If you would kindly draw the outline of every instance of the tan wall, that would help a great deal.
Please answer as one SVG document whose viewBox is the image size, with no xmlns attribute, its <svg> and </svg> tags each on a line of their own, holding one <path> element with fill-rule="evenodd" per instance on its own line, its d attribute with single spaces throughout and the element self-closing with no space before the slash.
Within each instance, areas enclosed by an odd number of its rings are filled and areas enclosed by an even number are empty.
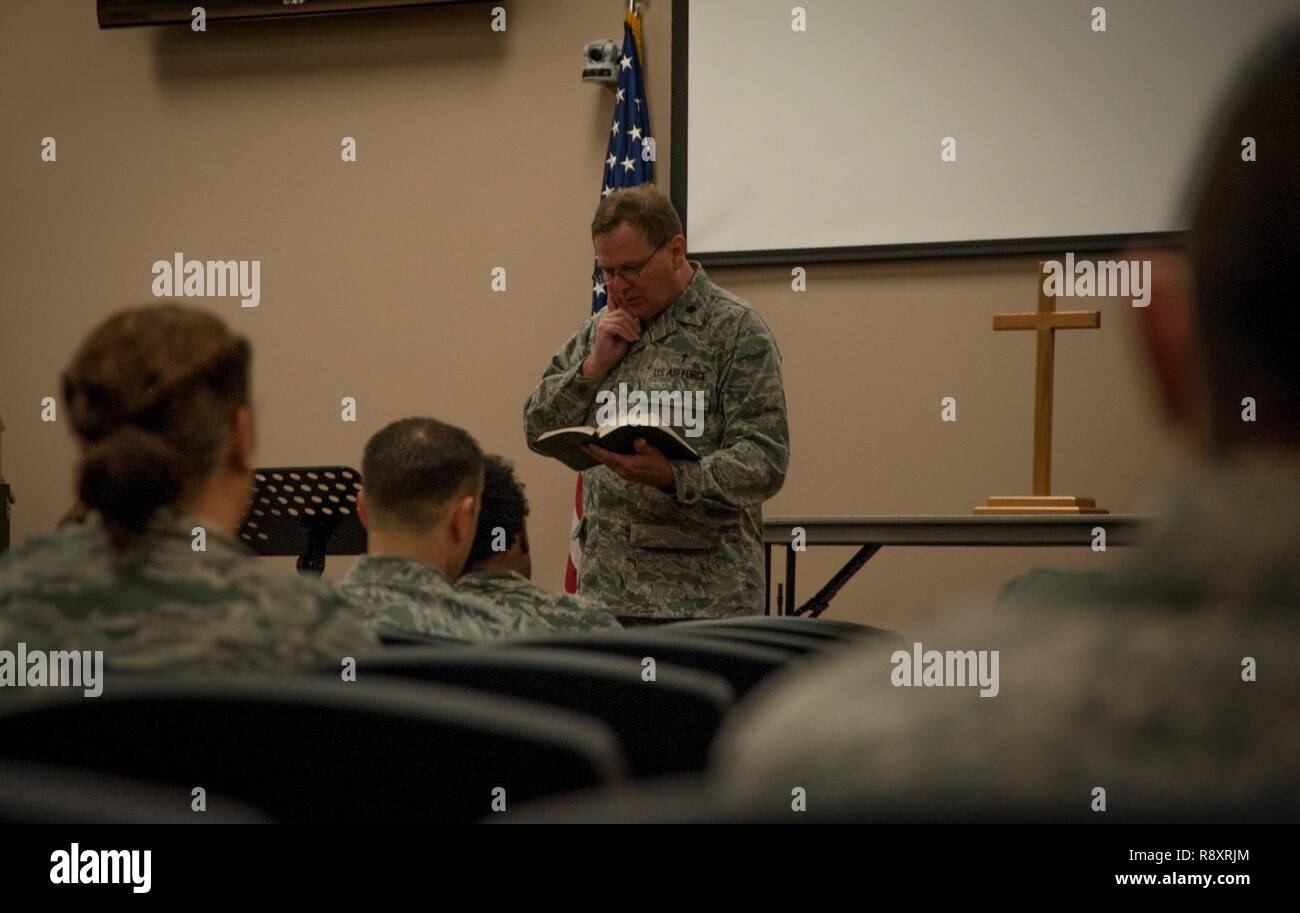
<svg viewBox="0 0 1300 913">
<path fill-rule="evenodd" d="M 0 79 L 5 125 L 0 134 L 0 414 L 6 423 L 3 470 L 16 495 L 14 541 L 51 526 L 69 503 L 74 451 L 66 428 L 40 422 L 40 399 L 57 395 L 57 378 L 81 335 L 118 306 L 150 300 L 150 264 L 179 250 L 189 257 L 261 259 L 263 303 L 244 310 L 231 298 L 204 302 L 255 342 L 255 391 L 261 464 L 357 462 L 366 437 L 395 417 L 427 413 L 471 429 L 485 448 L 516 460 L 530 496 L 538 580 L 557 587 L 562 577 L 574 474 L 525 450 L 520 406 L 548 359 L 584 317 L 589 303 L 590 224 L 613 96 L 578 80 L 584 42 L 622 34 L 617 3 L 603 0 L 508 3 L 509 30 L 501 35 L 488 30 L 489 4 L 310 20 L 216 25 L 204 36 L 181 29 L 97 30 L 90 0 L 0 4 Z M 964 513 L 989 494 L 1028 490 L 1033 348 L 1031 334 L 993 334 L 991 313 L 1034 307 L 1033 258 L 811 267 L 807 293 L 791 293 L 788 268 L 718 269 L 712 277 L 752 302 L 768 320 L 782 348 L 794 444 L 788 482 L 767 508 L 768 515 Z M 1114 510 L 1135 510 L 1176 456 L 1158 422 L 1135 358 L 1134 311 L 1121 301 L 1102 301 L 1102 330 L 1064 333 L 1058 344 L 1056 492 L 1094 496 Z M 965 550 L 886 550 L 844 591 L 834 616 L 902 626 L 961 593 L 985 596 L 1005 577 L 1042 561 L 1093 567 L 1118 557 L 1081 550 Z M 643 3 L 650 107 L 664 187 L 669 177 L 670 1 Z M 800 562 L 801 597 L 852 552 L 813 550 Z M 358 138 L 359 163 L 340 163 L 342 136 Z M 940 398 L 958 399 L 957 423 L 939 422 Z M 359 422 L 340 421 L 342 396 L 358 398 Z M 58 141 L 58 163 L 39 161 L 41 137 Z M 489 271 L 508 268 L 508 293 L 491 292 Z"/>
</svg>

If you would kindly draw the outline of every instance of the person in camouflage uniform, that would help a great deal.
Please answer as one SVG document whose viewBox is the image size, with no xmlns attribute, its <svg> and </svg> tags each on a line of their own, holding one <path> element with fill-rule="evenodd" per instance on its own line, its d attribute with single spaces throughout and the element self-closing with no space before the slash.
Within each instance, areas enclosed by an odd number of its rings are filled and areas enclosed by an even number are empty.
<svg viewBox="0 0 1300 913">
<path fill-rule="evenodd" d="M 498 456 L 486 457 L 482 503 L 475 540 L 468 558 L 465 572 L 456 582 L 457 590 L 477 595 L 522 615 L 536 618 L 555 630 L 572 631 L 610 630 L 622 628 L 611 611 L 585 596 L 547 590 L 531 582 L 532 566 L 526 527 L 527 501 L 509 463 Z"/>
<path fill-rule="evenodd" d="M 113 547 L 102 517 L 92 512 L 83 523 L 29 540 L 0 561 L 0 649 L 22 641 L 31 649 L 103 650 L 106 666 L 133 671 L 173 669 L 216 671 L 272 669 L 294 665 L 330 664 L 378 645 L 352 606 L 325 582 L 263 567 L 244 544 L 190 514 L 165 508 L 156 514 L 143 534 L 120 552 Z M 194 551 L 195 529 L 205 529 L 205 551 Z"/>
<path fill-rule="evenodd" d="M 117 312 L 83 342 L 62 380 L 64 408 L 81 449 L 78 496 L 87 509 L 84 521 L 29 540 L 0 559 L 0 648 L 103 650 L 107 667 L 135 670 L 251 670 L 334 663 L 378 644 L 356 613 L 324 582 L 266 570 L 234 536 L 247 507 L 253 472 L 251 418 L 248 402 L 249 345 L 206 312 L 166 304 Z"/>
<path fill-rule="evenodd" d="M 467 642 L 498 640 L 511 636 L 541 634 L 551 629 L 540 621 L 512 611 L 471 591 L 456 589 L 449 574 L 435 564 L 398 555 L 360 555 L 339 583 L 339 589 L 346 599 L 359 609 L 372 628 L 379 632 L 412 633 Z"/>
<path fill-rule="evenodd" d="M 667 460 L 658 450 L 641 443 L 637 455 L 623 456 L 592 446 L 588 451 L 603 464 L 583 473 L 583 517 L 576 532 L 582 552 L 578 590 L 606 604 L 620 606 L 620 620 L 671 620 L 759 613 L 763 609 L 765 581 L 761 505 L 782 487 L 788 465 L 789 433 L 779 351 L 766 323 L 748 304 L 712 283 L 701 266 L 686 259 L 680 220 L 668 199 L 650 184 L 611 193 L 601 203 L 591 226 L 598 262 L 604 271 L 608 300 L 555 355 L 524 407 L 524 436 L 533 450 L 540 434 L 562 427 L 597 424 L 598 394 L 615 395 L 621 386 L 644 393 L 704 392 L 703 434 L 686 439 L 703 457 L 700 462 Z"/>
<path fill-rule="evenodd" d="M 1055 817 L 1166 819 L 1172 817 L 1294 821 L 1300 812 L 1300 727 L 1295 726 L 1295 701 L 1300 689 L 1300 400 L 1300 324 L 1295 311 L 1295 264 L 1300 262 L 1300 19 L 1255 53 L 1207 138 L 1191 196 L 1187 252 L 1134 252 L 1152 259 L 1151 305 L 1136 312 L 1163 413 L 1197 452 L 1170 489 L 1156 526 L 1112 575 L 1047 575 L 1022 582 L 987 616 L 965 608 L 909 640 L 940 650 L 999 649 L 1002 687 L 987 700 L 968 688 L 896 688 L 890 665 L 856 651 L 747 704 L 717 741 L 713 778 L 735 801 L 788 811 L 792 786 L 805 786 L 808 806 L 873 814 L 957 816 L 972 802 L 1018 804 Z M 1272 152 L 1266 160 L 1242 161 L 1241 138 L 1248 135 Z"/>
<path fill-rule="evenodd" d="M 515 612 L 473 594 L 456 590 L 452 581 L 461 573 L 475 536 L 483 482 L 484 455 L 475 441 L 464 431 L 429 418 L 409 418 L 389 424 L 367 441 L 362 468 L 363 489 L 358 499 L 358 514 L 368 531 L 368 554 L 358 558 L 339 583 L 341 594 L 358 607 L 374 630 L 426 635 L 462 641 L 484 641 L 551 631 L 549 625 L 534 617 Z"/>
</svg>

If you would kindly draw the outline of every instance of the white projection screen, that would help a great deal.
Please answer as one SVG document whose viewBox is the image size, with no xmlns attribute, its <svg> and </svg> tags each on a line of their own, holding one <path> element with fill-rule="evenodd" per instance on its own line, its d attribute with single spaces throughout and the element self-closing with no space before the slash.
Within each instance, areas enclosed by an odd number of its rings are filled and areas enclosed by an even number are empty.
<svg viewBox="0 0 1300 913">
<path fill-rule="evenodd" d="M 1179 232 L 1183 197 L 1205 128 L 1239 67 L 1279 24 L 1300 13 L 1298 0 L 801 0 L 675 0 L 672 196 L 686 217 L 690 251 L 710 263 L 754 263 L 1098 249 Z M 945 137 L 955 140 L 956 161 L 940 160 Z M 804 9 L 806 32 L 793 30 L 795 6 Z M 1105 9 L 1105 31 L 1093 30 L 1097 6 Z"/>
</svg>

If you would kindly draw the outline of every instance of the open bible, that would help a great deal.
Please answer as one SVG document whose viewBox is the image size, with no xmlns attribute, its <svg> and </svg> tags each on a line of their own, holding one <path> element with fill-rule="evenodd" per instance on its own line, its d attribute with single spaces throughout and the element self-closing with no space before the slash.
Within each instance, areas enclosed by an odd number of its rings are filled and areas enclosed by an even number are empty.
<svg viewBox="0 0 1300 913">
<path fill-rule="evenodd" d="M 700 461 L 701 457 L 679 434 L 667 426 L 656 424 L 617 424 L 600 427 L 588 426 L 559 428 L 539 435 L 534 445 L 536 450 L 561 462 L 573 469 L 581 471 L 601 464 L 583 449 L 587 444 L 595 444 L 606 450 L 623 455 L 635 455 L 635 440 L 644 439 L 647 444 L 659 450 L 670 460 Z"/>
</svg>

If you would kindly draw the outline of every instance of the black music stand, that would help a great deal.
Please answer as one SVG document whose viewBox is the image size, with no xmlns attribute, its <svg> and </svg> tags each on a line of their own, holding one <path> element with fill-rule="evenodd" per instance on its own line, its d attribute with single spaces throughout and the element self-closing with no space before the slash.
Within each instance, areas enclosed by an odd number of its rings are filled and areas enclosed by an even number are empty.
<svg viewBox="0 0 1300 913">
<path fill-rule="evenodd" d="M 313 466 L 255 468 L 251 507 L 238 532 L 239 538 L 259 555 L 270 556 L 298 555 L 299 573 L 322 575 L 327 555 L 354 555 L 366 553 L 366 532 L 357 515 L 357 496 L 361 479 L 360 472 L 345 466 Z"/>
</svg>

